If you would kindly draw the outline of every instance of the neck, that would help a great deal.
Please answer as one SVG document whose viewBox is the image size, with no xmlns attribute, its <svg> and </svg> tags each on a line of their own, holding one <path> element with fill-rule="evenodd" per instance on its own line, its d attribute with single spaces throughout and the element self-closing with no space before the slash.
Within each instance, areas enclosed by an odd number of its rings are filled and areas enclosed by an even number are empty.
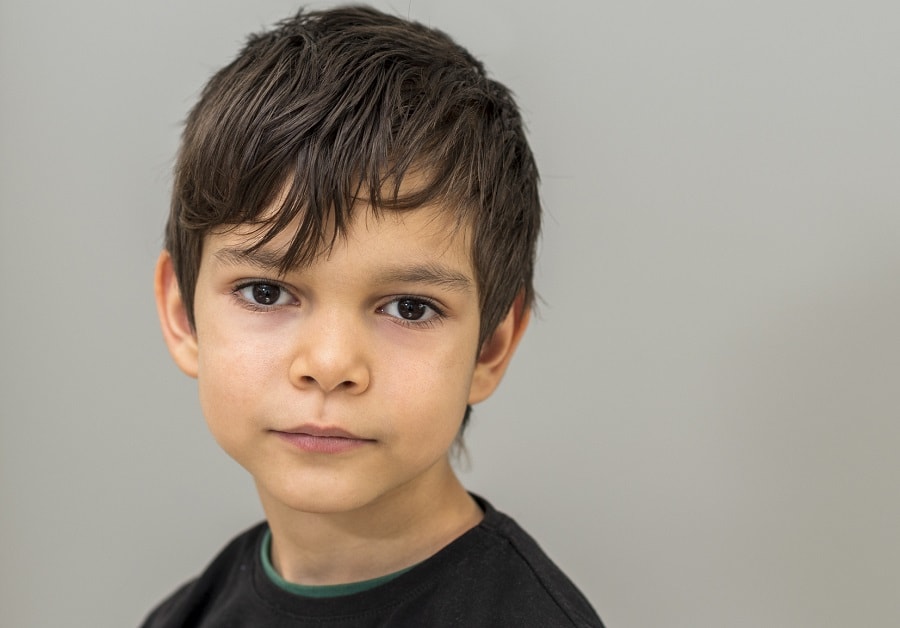
<svg viewBox="0 0 900 628">
<path fill-rule="evenodd" d="M 341 584 L 372 579 L 404 569 L 425 560 L 480 522 L 483 513 L 458 480 L 447 461 L 443 472 L 435 474 L 426 485 L 419 483 L 398 487 L 359 508 L 342 512 L 316 513 L 295 510 L 274 499 L 259 486 L 260 496 L 272 533 L 271 557 L 273 566 L 284 579 L 293 583 L 311 585 Z"/>
</svg>

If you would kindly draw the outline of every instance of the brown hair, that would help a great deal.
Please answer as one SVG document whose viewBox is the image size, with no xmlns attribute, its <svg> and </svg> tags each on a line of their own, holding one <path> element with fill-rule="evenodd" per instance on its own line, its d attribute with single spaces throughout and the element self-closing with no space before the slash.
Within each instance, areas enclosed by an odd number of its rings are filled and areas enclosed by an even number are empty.
<svg viewBox="0 0 900 628">
<path fill-rule="evenodd" d="M 261 236 L 253 248 L 263 245 L 295 219 L 300 225 L 282 260 L 282 271 L 309 262 L 346 231 L 356 199 L 365 198 L 375 211 L 412 209 L 432 202 L 457 212 L 456 223 L 469 229 L 481 311 L 481 343 L 493 332 L 521 291 L 528 307 L 533 301 L 532 275 L 540 218 L 537 169 L 510 91 L 487 76 L 482 64 L 440 31 L 362 6 L 301 13 L 250 39 L 235 60 L 213 76 L 188 116 L 176 165 L 171 211 L 165 237 L 191 324 L 203 238 L 212 229 L 243 224 L 258 224 Z M 413 171 L 425 181 L 401 195 L 401 181 Z M 265 212 L 277 200 L 281 204 L 277 212 Z"/>
</svg>

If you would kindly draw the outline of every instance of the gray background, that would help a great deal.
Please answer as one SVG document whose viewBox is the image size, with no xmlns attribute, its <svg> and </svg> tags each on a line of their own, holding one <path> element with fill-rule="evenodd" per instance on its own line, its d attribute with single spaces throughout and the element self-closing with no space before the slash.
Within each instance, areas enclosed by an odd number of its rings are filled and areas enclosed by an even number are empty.
<svg viewBox="0 0 900 628">
<path fill-rule="evenodd" d="M 611 627 L 892 626 L 900 624 L 900 336 L 900 10 L 896 2 L 767 0 L 753 2 L 645 1 L 541 3 L 413 0 L 380 5 L 450 31 L 519 94 L 543 174 L 547 218 L 538 283 L 545 302 L 497 396 L 478 408 L 469 437 L 472 462 L 466 483 L 518 519 L 582 588 Z M 217 448 L 205 431 L 192 382 L 171 365 L 158 331 L 150 288 L 180 123 L 208 74 L 233 57 L 244 35 L 294 11 L 294 1 L 176 2 L 3 0 L 0 4 L 0 255 L 3 281 L 0 314 L 0 622 L 4 626 L 134 626 L 160 598 L 197 571 L 229 537 L 261 516 L 249 477 Z"/>
</svg>

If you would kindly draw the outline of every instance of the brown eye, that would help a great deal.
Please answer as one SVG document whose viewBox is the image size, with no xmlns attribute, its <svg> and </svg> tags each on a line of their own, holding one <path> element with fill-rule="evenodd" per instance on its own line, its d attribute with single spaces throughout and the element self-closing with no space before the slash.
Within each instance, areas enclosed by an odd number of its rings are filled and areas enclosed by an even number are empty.
<svg viewBox="0 0 900 628">
<path fill-rule="evenodd" d="M 409 298 L 398 300 L 397 305 L 398 312 L 401 317 L 407 320 L 418 320 L 424 316 L 428 307 L 424 302 Z"/>
<path fill-rule="evenodd" d="M 275 285 L 262 283 L 260 284 L 255 284 L 252 288 L 253 298 L 255 302 L 264 305 L 272 305 L 277 302 L 281 294 L 281 288 Z"/>
<path fill-rule="evenodd" d="M 254 282 L 245 284 L 235 289 L 234 293 L 249 306 L 273 307 L 291 304 L 293 301 L 293 296 L 278 284 L 263 282 Z"/>
<path fill-rule="evenodd" d="M 444 317 L 444 313 L 428 299 L 410 296 L 404 296 L 395 299 L 379 308 L 379 312 L 404 322 L 417 325 L 434 324 L 438 322 Z"/>
</svg>

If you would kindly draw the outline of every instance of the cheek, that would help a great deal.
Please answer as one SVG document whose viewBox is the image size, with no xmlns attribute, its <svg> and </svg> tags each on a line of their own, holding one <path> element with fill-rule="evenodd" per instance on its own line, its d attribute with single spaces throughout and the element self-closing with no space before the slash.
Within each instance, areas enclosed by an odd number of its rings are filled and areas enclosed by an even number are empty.
<svg viewBox="0 0 900 628">
<path fill-rule="evenodd" d="M 239 463 L 246 466 L 245 462 L 252 459 L 253 436 L 261 425 L 259 411 L 255 404 L 253 392 L 266 389 L 260 383 L 267 378 L 260 372 L 262 366 L 261 361 L 250 354 L 238 354 L 217 350 L 201 351 L 200 370 L 198 377 L 198 390 L 201 409 L 209 432 L 216 442 L 225 452 Z"/>
<path fill-rule="evenodd" d="M 252 383 L 252 379 L 260 376 L 266 371 L 271 369 L 281 358 L 278 352 L 283 350 L 284 344 L 276 341 L 277 336 L 265 330 L 256 330 L 246 323 L 242 324 L 239 320 L 232 322 L 221 316 L 220 324 L 211 324 L 203 328 L 198 328 L 199 367 L 202 375 L 215 382 L 241 386 L 242 382 Z"/>
<path fill-rule="evenodd" d="M 474 366 L 474 356 L 467 360 L 469 351 L 457 349 L 431 350 L 408 356 L 396 356 L 396 360 L 381 365 L 393 371 L 391 375 L 378 378 L 384 385 L 383 395 L 396 407 L 389 415 L 393 417 L 394 427 L 412 442 L 424 445 L 428 442 L 445 441 L 450 442 L 455 438 L 465 410 Z"/>
<path fill-rule="evenodd" d="M 278 368 L 279 360 L 274 351 L 267 351 L 249 338 L 217 333 L 212 328 L 204 334 L 198 334 L 199 358 L 198 387 L 201 405 L 208 424 L 212 430 L 223 424 L 229 424 L 233 427 L 238 427 L 231 418 L 240 415 L 247 403 L 254 398 L 253 392 L 269 388 L 273 382 L 273 372 Z"/>
</svg>

